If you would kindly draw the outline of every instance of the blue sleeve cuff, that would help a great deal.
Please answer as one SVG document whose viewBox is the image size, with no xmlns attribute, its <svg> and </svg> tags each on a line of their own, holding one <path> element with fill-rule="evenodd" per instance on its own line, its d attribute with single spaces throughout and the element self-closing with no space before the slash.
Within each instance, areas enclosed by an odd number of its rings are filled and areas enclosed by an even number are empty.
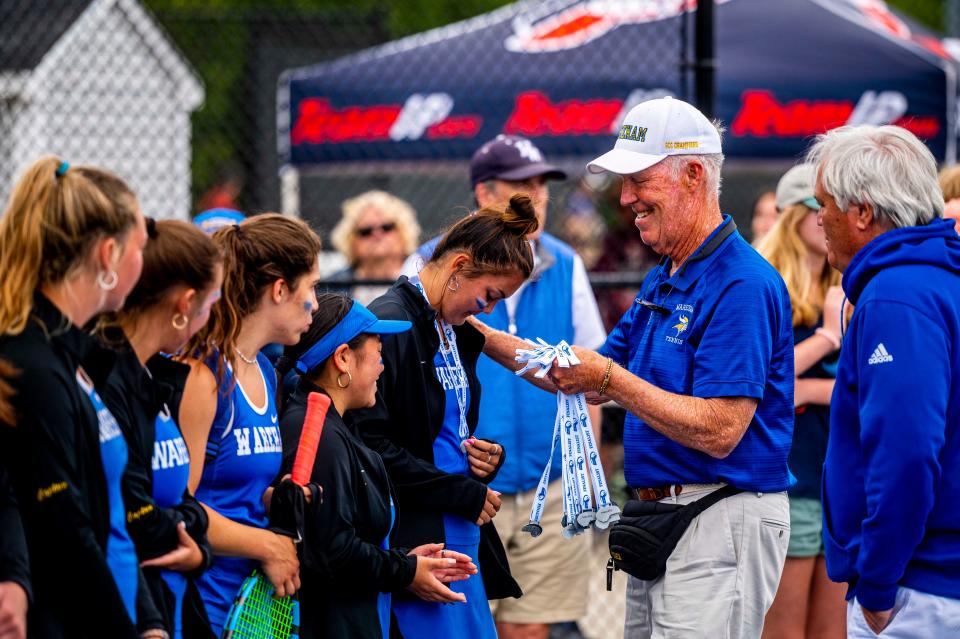
<svg viewBox="0 0 960 639">
<path fill-rule="evenodd" d="M 861 580 L 856 583 L 855 594 L 856 598 L 862 607 L 872 611 L 883 611 L 891 609 L 894 607 L 898 590 L 898 584 L 877 584 Z"/>
<path fill-rule="evenodd" d="M 701 398 L 726 397 L 748 397 L 758 399 L 763 399 L 764 384 L 747 380 L 732 380 L 722 381 L 704 380 L 695 382 L 693 386 L 693 396 Z"/>
</svg>

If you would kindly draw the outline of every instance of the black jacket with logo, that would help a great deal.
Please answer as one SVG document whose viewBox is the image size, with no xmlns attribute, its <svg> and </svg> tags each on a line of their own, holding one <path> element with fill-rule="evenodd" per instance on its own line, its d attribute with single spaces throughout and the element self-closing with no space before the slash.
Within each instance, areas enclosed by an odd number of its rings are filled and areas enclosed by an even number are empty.
<svg viewBox="0 0 960 639">
<path fill-rule="evenodd" d="M 15 394 L 12 400 L 17 419 L 17 428 L 0 428 L 0 456 L 11 477 L 19 505 L 29 551 L 33 599 L 27 619 L 30 637 L 87 637 L 136 638 L 138 634 L 126 610 L 106 559 L 105 551 L 110 529 L 108 494 L 101 461 L 98 418 L 92 405 L 77 383 L 77 370 L 81 365 L 96 385 L 102 386 L 114 362 L 114 356 L 65 318 L 47 298 L 40 294 L 34 296 L 34 309 L 21 335 L 0 337 L 0 355 L 19 372 L 10 382 Z"/>
<path fill-rule="evenodd" d="M 417 559 L 398 549 L 381 549 L 381 543 L 390 531 L 391 520 L 390 503 L 393 493 L 388 475 L 380 456 L 364 444 L 357 433 L 346 425 L 332 404 L 327 413 L 310 480 L 323 488 L 322 503 L 313 503 L 306 509 L 303 554 L 301 561 L 301 615 L 300 636 L 304 639 L 330 637 L 381 638 L 381 630 L 377 611 L 378 593 L 401 591 L 414 579 Z M 311 392 L 324 392 L 301 377 L 280 418 L 284 457 L 281 473 L 291 472 L 306 414 L 308 397 Z"/>
<path fill-rule="evenodd" d="M 212 551 L 206 537 L 208 518 L 206 512 L 187 490 L 184 494 L 182 502 L 173 508 L 159 508 L 154 501 L 152 460 L 156 435 L 156 418 L 165 404 L 176 422 L 180 400 L 190 367 L 160 355 L 152 357 L 147 364 L 149 375 L 119 329 L 105 331 L 104 342 L 116 352 L 117 360 L 103 388 L 98 389 L 104 402 L 118 422 L 128 447 L 128 461 L 122 484 L 124 502 L 127 513 L 127 528 L 141 561 L 157 557 L 173 550 L 179 545 L 177 527 L 181 521 L 185 523 L 187 532 L 199 546 L 204 558 L 200 567 L 186 576 L 195 578 L 208 568 L 212 559 Z M 172 631 L 176 602 L 159 569 L 146 567 L 142 573 L 155 605 L 168 631 Z M 190 587 L 185 595 L 184 610 L 191 611 L 204 609 L 197 590 Z"/>
<path fill-rule="evenodd" d="M 418 289 L 404 276 L 388 292 L 370 304 L 369 309 L 381 319 L 412 321 L 414 327 L 408 332 L 383 336 L 382 355 L 385 369 L 379 380 L 376 405 L 372 408 L 348 412 L 347 416 L 370 447 L 382 457 L 399 497 L 397 543 L 404 548 L 445 541 L 443 514 L 448 513 L 473 521 L 479 518 L 486 498 L 487 484 L 495 478 L 496 472 L 482 479 L 440 471 L 433 463 L 433 445 L 443 425 L 446 399 L 444 390 L 434 371 L 434 357 L 441 343 L 434 324 L 435 313 Z M 520 588 L 510 574 L 505 552 L 492 522 L 482 526 L 478 560 L 489 599 L 521 596 Z M 470 390 L 470 404 L 466 415 L 470 433 L 476 430 L 481 388 L 476 372 L 476 365 L 484 343 L 483 335 L 467 323 L 455 328 L 458 348 Z"/>
</svg>

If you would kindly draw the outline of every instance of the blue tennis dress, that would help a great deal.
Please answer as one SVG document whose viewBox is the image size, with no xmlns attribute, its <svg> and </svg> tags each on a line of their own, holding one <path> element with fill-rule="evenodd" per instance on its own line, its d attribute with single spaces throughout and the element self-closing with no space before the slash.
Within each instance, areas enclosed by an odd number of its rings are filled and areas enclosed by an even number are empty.
<svg viewBox="0 0 960 639">
<path fill-rule="evenodd" d="M 152 459 L 153 482 L 152 497 L 159 508 L 172 508 L 180 504 L 184 493 L 187 488 L 189 476 L 189 454 L 179 428 L 165 405 L 155 420 L 155 432 L 154 453 Z M 186 576 L 181 572 L 162 570 L 161 576 L 175 598 L 174 627 L 170 629 L 174 639 L 182 639 L 182 605 L 188 582 Z"/>
<path fill-rule="evenodd" d="M 137 620 L 136 601 L 138 589 L 138 561 L 134 545 L 126 527 L 126 512 L 122 496 L 121 482 L 128 460 L 128 449 L 119 425 L 94 388 L 93 383 L 82 369 L 77 369 L 76 382 L 88 397 L 96 412 L 99 424 L 99 435 L 102 463 L 108 495 L 110 530 L 106 548 L 106 560 L 131 619 L 135 625 Z"/>
<path fill-rule="evenodd" d="M 459 639 L 495 639 L 497 635 L 480 571 L 466 580 L 447 584 L 452 591 L 465 593 L 467 603 L 444 604 L 419 600 L 394 601 L 393 610 L 403 636 L 409 639 L 425 637 L 455 637 Z M 447 366 L 439 349 L 434 359 L 437 376 L 444 388 L 446 396 L 444 421 L 433 448 L 435 466 L 448 473 L 465 475 L 469 473 L 468 461 L 460 448 L 459 423 L 460 418 L 455 384 L 467 389 L 466 405 L 469 406 L 469 390 L 463 372 Z M 445 548 L 469 555 L 477 564 L 480 530 L 476 523 L 454 515 L 444 514 Z"/>
<path fill-rule="evenodd" d="M 276 383 L 274 371 L 268 360 L 261 352 L 257 357 L 267 400 L 260 406 L 254 405 L 238 381 L 228 396 L 218 393 L 218 406 L 208 439 L 203 473 L 195 494 L 196 499 L 233 521 L 256 528 L 266 528 L 268 520 L 262 497 L 280 469 L 283 453 L 275 401 Z M 249 558 L 216 556 L 212 566 L 196 582 L 216 637 L 220 635 L 230 607 L 242 583 L 258 565 L 258 561 Z M 229 384 L 233 378 L 233 370 L 228 370 L 223 383 Z"/>
</svg>

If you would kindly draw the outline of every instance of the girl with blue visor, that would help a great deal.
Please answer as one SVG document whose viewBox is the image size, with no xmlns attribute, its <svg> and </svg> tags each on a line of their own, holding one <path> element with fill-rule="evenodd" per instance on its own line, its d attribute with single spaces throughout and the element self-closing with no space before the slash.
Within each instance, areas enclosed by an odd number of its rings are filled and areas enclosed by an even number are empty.
<svg viewBox="0 0 960 639">
<path fill-rule="evenodd" d="M 412 328 L 409 321 L 381 321 L 362 305 L 338 293 L 318 295 L 318 306 L 311 325 L 298 344 L 287 347 L 278 365 L 281 374 L 295 367 L 302 374 L 281 415 L 280 424 L 283 453 L 282 475 L 291 471 L 307 411 L 309 394 L 322 393 L 331 398 L 310 480 L 323 488 L 322 499 L 312 501 L 305 516 L 301 562 L 301 638 L 346 636 L 376 639 L 390 636 L 391 592 L 405 589 L 430 602 L 462 601 L 462 595 L 452 592 L 443 582 L 464 580 L 477 571 L 469 556 L 444 549 L 443 544 L 424 544 L 408 552 L 394 548 L 391 542 L 397 506 L 394 491 L 380 456 L 365 445 L 355 427 L 343 421 L 347 411 L 376 405 L 377 381 L 383 370 L 380 335 L 399 334 Z"/>
</svg>

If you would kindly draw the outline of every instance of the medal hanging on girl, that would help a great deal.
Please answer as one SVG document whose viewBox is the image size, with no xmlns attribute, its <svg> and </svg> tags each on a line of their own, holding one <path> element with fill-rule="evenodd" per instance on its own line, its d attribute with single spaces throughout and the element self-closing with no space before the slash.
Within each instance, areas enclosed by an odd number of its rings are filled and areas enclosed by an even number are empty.
<svg viewBox="0 0 960 639">
<path fill-rule="evenodd" d="M 456 336 L 452 326 L 441 318 L 439 314 L 433 322 L 441 342 L 439 349 L 445 366 L 449 371 L 457 402 L 459 418 L 458 433 L 460 441 L 460 450 L 466 455 L 466 442 L 469 437 L 469 430 L 466 417 L 468 406 L 468 389 L 466 376 L 458 350 Z M 410 280 L 418 289 L 429 304 L 431 304 L 419 279 Z"/>
</svg>

